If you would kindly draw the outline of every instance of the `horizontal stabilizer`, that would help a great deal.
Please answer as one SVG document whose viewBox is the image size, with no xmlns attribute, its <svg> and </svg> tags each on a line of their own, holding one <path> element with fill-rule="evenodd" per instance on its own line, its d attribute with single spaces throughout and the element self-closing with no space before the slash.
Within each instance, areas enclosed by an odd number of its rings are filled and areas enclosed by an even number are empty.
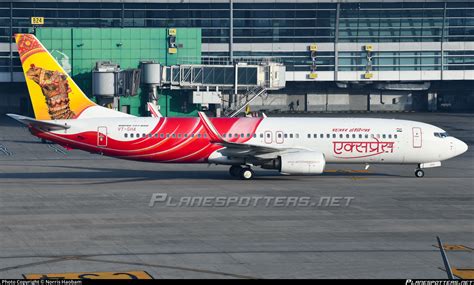
<svg viewBox="0 0 474 285">
<path fill-rule="evenodd" d="M 50 131 L 51 130 L 63 130 L 68 129 L 71 127 L 65 123 L 65 124 L 54 123 L 50 121 L 42 121 L 34 119 L 29 117 L 13 114 L 5 114 L 8 116 L 28 126 L 39 128 Z"/>
</svg>

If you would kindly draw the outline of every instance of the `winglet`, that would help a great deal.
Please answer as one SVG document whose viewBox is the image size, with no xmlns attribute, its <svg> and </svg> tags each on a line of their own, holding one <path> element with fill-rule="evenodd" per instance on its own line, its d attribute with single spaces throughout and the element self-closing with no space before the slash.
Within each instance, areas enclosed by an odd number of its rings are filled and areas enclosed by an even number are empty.
<svg viewBox="0 0 474 285">
<path fill-rule="evenodd" d="M 13 114 L 5 114 L 8 116 L 16 120 L 25 125 L 38 128 L 44 129 L 49 131 L 54 130 L 62 130 L 69 129 L 71 126 L 66 123 L 64 124 L 55 123 L 43 121 L 40 121 L 29 117 Z"/>
<path fill-rule="evenodd" d="M 152 117 L 163 117 L 162 115 L 155 106 L 155 105 L 150 102 L 147 103 L 148 110 L 150 113 Z"/>
<path fill-rule="evenodd" d="M 207 116 L 204 112 L 198 112 L 200 118 L 206 130 L 210 137 L 212 142 L 217 142 L 217 143 L 221 142 L 226 142 L 226 141 L 219 133 L 215 127 Z"/>
</svg>

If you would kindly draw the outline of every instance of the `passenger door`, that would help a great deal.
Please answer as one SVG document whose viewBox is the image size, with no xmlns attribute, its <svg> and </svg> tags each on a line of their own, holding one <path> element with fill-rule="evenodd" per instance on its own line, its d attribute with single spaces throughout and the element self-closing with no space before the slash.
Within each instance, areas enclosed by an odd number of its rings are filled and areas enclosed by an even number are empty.
<svg viewBox="0 0 474 285">
<path fill-rule="evenodd" d="M 108 141 L 107 134 L 107 127 L 103 126 L 101 126 L 97 128 L 97 146 L 100 147 L 107 147 L 107 139 Z"/>
<path fill-rule="evenodd" d="M 412 129 L 413 143 L 413 148 L 421 148 L 422 146 L 422 132 L 421 128 L 417 127 L 413 127 Z"/>
</svg>

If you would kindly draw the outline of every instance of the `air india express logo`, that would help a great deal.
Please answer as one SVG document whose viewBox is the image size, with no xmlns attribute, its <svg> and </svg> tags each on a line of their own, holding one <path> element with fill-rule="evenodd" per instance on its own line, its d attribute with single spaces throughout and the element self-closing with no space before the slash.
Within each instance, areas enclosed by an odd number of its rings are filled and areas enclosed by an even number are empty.
<svg viewBox="0 0 474 285">
<path fill-rule="evenodd" d="M 333 151 L 336 158 L 349 159 L 361 158 L 379 155 L 385 153 L 393 153 L 394 147 L 394 141 L 381 141 L 377 138 L 374 137 L 372 141 L 355 141 L 357 140 L 349 141 L 333 141 Z M 334 132 L 356 132 L 365 131 L 369 133 L 370 129 L 333 129 Z"/>
</svg>

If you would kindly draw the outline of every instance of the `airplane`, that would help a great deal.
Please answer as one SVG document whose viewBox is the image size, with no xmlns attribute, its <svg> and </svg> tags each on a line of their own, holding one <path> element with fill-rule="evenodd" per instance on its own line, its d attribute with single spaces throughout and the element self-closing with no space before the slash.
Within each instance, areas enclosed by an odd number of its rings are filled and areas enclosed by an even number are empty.
<svg viewBox="0 0 474 285">
<path fill-rule="evenodd" d="M 26 125 L 32 134 L 42 139 L 56 143 L 68 149 L 77 149 L 115 158 L 148 162 L 173 163 L 199 163 L 228 165 L 230 174 L 247 181 L 254 177 L 253 167 L 276 170 L 283 174 L 311 175 L 323 173 L 327 163 L 360 164 L 368 166 L 372 164 L 415 164 L 415 177 L 424 177 L 424 169 L 441 166 L 441 162 L 466 152 L 468 147 L 464 142 L 447 134 L 443 129 L 421 122 L 392 119 L 360 118 L 322 118 L 226 117 L 213 118 L 200 111 L 198 117 L 162 117 L 156 113 L 151 117 L 137 117 L 97 105 L 88 98 L 33 34 L 16 34 L 15 37 L 35 116 L 31 118 L 13 114 L 8 115 Z"/>
</svg>

